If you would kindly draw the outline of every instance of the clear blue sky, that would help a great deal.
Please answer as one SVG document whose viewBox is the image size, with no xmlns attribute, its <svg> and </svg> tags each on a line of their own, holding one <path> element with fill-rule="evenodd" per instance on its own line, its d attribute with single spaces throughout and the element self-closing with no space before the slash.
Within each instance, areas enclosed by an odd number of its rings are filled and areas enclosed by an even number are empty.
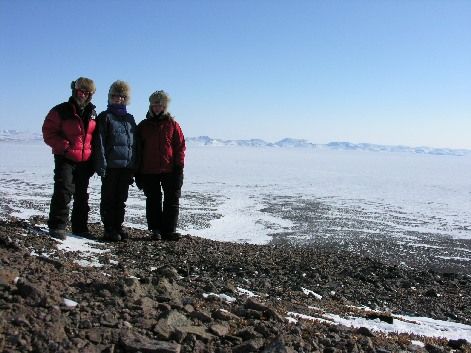
<svg viewBox="0 0 471 353">
<path fill-rule="evenodd" d="M 202 135 L 227 139 L 261 138 L 273 142 L 285 137 L 300 138 L 316 143 L 343 141 L 462 148 L 471 148 L 471 1 L 445 0 L 298 1 L 208 0 L 70 1 L 0 0 L 0 129 L 40 131 L 44 117 L 52 106 L 69 98 L 69 83 L 80 75 L 94 79 L 98 87 L 94 99 L 98 112 L 105 110 L 109 85 L 117 79 L 127 80 L 133 89 L 132 100 L 128 109 L 140 122 L 148 109 L 148 97 L 154 90 L 165 89 L 172 97 L 170 110 L 181 124 L 187 138 Z"/>
</svg>

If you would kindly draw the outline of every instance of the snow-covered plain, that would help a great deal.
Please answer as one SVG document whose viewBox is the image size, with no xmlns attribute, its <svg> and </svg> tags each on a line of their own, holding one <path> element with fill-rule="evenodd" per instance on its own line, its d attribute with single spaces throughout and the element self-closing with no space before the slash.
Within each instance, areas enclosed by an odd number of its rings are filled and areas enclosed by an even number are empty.
<svg viewBox="0 0 471 353">
<path fill-rule="evenodd" d="M 327 216 L 332 218 L 344 216 L 343 210 L 348 211 L 360 210 L 367 220 L 394 227 L 395 235 L 405 234 L 408 230 L 460 238 L 471 238 L 471 158 L 467 156 L 440 156 L 405 153 L 317 150 L 297 148 L 251 148 L 223 147 L 215 148 L 195 147 L 188 150 L 185 190 L 213 196 L 217 205 L 216 212 L 222 213 L 223 218 L 212 222 L 210 229 L 203 232 L 207 237 L 241 239 L 241 233 L 245 240 L 251 242 L 263 242 L 272 232 L 297 230 L 292 223 L 269 217 L 261 210 L 281 199 L 294 198 L 301 204 L 307 200 L 315 200 L 330 207 L 331 213 Z M 285 212 L 291 206 L 284 202 Z M 264 226 L 273 222 L 272 228 Z M 354 229 L 358 231 L 367 231 L 367 229 Z"/>
<path fill-rule="evenodd" d="M 297 148 L 213 147 L 190 147 L 187 151 L 180 228 L 192 234 L 212 239 L 256 243 L 264 243 L 279 235 L 308 239 L 342 233 L 370 237 L 382 232 L 393 238 L 405 240 L 412 238 L 421 235 L 471 240 L 471 156 L 431 155 L 408 153 L 322 150 Z M 3 155 L 0 170 L 1 211 L 24 219 L 34 215 L 47 215 L 52 186 L 53 159 L 49 147 L 39 141 L 25 142 L 0 142 L 0 151 Z M 142 192 L 131 186 L 126 219 L 128 225 L 145 229 L 144 200 Z M 91 181 L 90 193 L 92 209 L 91 220 L 98 221 L 99 179 L 95 174 Z"/>
<path fill-rule="evenodd" d="M 442 251 L 436 256 L 447 257 L 451 250 L 427 243 L 429 239 L 447 238 L 454 241 L 471 239 L 471 156 L 443 156 L 385 152 L 339 151 L 287 148 L 210 147 L 190 147 L 188 151 L 182 202 L 181 228 L 191 234 L 218 240 L 264 243 L 278 236 L 297 238 L 313 241 L 318 237 L 339 239 L 343 236 L 358 237 L 374 237 L 379 234 L 386 235 L 391 243 L 407 243 L 412 248 L 437 249 Z M 8 215 L 27 219 L 32 216 L 47 216 L 52 186 L 53 159 L 48 147 L 39 141 L 33 142 L 1 142 L 0 148 L 3 158 L 0 167 L 0 214 L 3 219 Z M 427 336 L 471 339 L 471 326 L 420 318 L 402 317 L 396 316 L 393 324 L 367 321 L 369 329 L 390 332 L 409 332 Z M 127 225 L 145 229 L 144 200 L 142 193 L 134 187 L 131 191 L 127 211 Z M 83 266 L 94 265 L 93 257 L 98 245 L 89 240 L 70 236 L 64 241 L 58 241 L 58 248 L 67 251 L 82 251 L 85 258 Z M 365 320 L 353 316 L 344 318 L 326 313 L 311 317 L 289 312 L 290 319 L 315 319 L 355 326 L 366 326 Z M 91 183 L 91 221 L 99 222 L 98 210 L 100 179 L 94 176 Z M 454 249 L 462 254 L 454 261 L 470 261 L 471 249 L 461 244 Z M 240 296 L 251 292 L 247 289 L 239 289 Z M 310 289 L 305 289 L 306 296 L 317 294 Z"/>
<path fill-rule="evenodd" d="M 471 272 L 471 154 L 457 156 L 383 151 L 343 150 L 285 147 L 202 146 L 190 144 L 187 153 L 179 227 L 182 232 L 215 240 L 257 243 L 279 242 L 287 240 L 317 245 L 336 246 L 352 252 L 408 266 L 421 266 L 444 270 Z M 52 188 L 53 157 L 48 146 L 38 140 L 0 142 L 0 151 L 3 157 L 0 167 L 0 215 L 10 215 L 26 219 L 34 215 L 47 216 Z M 130 196 L 127 203 L 126 226 L 146 229 L 144 194 L 135 187 L 130 187 Z M 96 175 L 90 180 L 90 221 L 99 223 L 100 178 Z"/>
</svg>

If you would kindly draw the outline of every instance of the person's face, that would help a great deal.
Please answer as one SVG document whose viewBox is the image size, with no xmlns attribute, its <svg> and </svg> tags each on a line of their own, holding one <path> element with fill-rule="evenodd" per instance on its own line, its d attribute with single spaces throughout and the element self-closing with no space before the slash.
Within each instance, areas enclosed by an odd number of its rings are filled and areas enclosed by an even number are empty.
<svg viewBox="0 0 471 353">
<path fill-rule="evenodd" d="M 164 111 L 165 110 L 165 106 L 160 103 L 155 103 L 151 105 L 152 112 L 156 115 L 158 115 Z"/>
<path fill-rule="evenodd" d="M 91 94 L 92 93 L 82 89 L 76 89 L 76 93 L 75 98 L 78 104 L 82 106 L 83 105 L 85 104 L 91 95 Z"/>
<path fill-rule="evenodd" d="M 111 94 L 111 103 L 114 104 L 124 104 L 125 101 L 127 97 L 124 95 L 117 94 L 113 94 L 112 96 Z"/>
</svg>

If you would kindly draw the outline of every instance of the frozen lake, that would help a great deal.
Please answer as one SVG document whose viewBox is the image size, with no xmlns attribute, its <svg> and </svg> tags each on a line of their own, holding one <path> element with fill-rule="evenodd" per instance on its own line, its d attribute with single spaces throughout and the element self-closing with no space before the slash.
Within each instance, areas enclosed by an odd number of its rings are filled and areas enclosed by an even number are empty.
<svg viewBox="0 0 471 353">
<path fill-rule="evenodd" d="M 471 156 L 444 156 L 386 152 L 340 151 L 298 148 L 210 147 L 197 147 L 189 146 L 187 153 L 181 211 L 180 230 L 195 235 L 216 240 L 258 243 L 293 241 L 319 245 L 337 246 L 370 256 L 389 256 L 398 262 L 407 263 L 411 253 L 423 264 L 437 263 L 434 267 L 471 268 Z M 53 159 L 49 147 L 40 141 L 28 143 L 0 142 L 0 150 L 3 156 L 0 171 L 0 210 L 3 219 L 8 215 L 23 218 L 34 216 L 47 216 L 52 186 Z M 126 221 L 128 226 L 145 229 L 144 198 L 140 191 L 132 186 L 127 209 Z M 94 175 L 90 188 L 92 212 L 90 221 L 99 222 L 98 210 L 100 179 Z"/>
</svg>

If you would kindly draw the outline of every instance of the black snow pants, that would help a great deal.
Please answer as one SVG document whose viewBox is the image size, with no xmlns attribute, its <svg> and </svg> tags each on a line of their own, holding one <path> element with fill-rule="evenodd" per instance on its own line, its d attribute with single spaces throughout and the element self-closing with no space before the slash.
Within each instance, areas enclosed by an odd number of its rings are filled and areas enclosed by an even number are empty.
<svg viewBox="0 0 471 353">
<path fill-rule="evenodd" d="M 106 170 L 105 178 L 102 178 L 100 211 L 101 217 L 105 230 L 113 231 L 119 231 L 121 228 L 124 221 L 126 203 L 128 196 L 129 185 L 133 182 L 133 170 L 124 168 L 112 168 Z"/>
<path fill-rule="evenodd" d="M 67 225 L 69 217 L 70 203 L 73 197 L 73 202 L 71 220 L 73 233 L 77 233 L 88 232 L 88 220 L 89 206 L 88 201 L 89 197 L 88 192 L 89 179 L 93 175 L 94 171 L 93 166 L 91 161 L 83 162 L 75 162 L 59 155 L 54 155 L 54 161 L 55 165 L 54 174 L 54 188 L 51 200 L 48 224 L 49 229 L 65 229 Z"/>
<path fill-rule="evenodd" d="M 141 176 L 143 190 L 146 197 L 146 216 L 149 230 L 158 230 L 164 234 L 175 232 L 177 226 L 179 214 L 179 200 L 181 196 L 181 189 L 183 182 L 183 174 L 173 173 L 165 173 L 161 174 L 145 174 Z"/>
</svg>

